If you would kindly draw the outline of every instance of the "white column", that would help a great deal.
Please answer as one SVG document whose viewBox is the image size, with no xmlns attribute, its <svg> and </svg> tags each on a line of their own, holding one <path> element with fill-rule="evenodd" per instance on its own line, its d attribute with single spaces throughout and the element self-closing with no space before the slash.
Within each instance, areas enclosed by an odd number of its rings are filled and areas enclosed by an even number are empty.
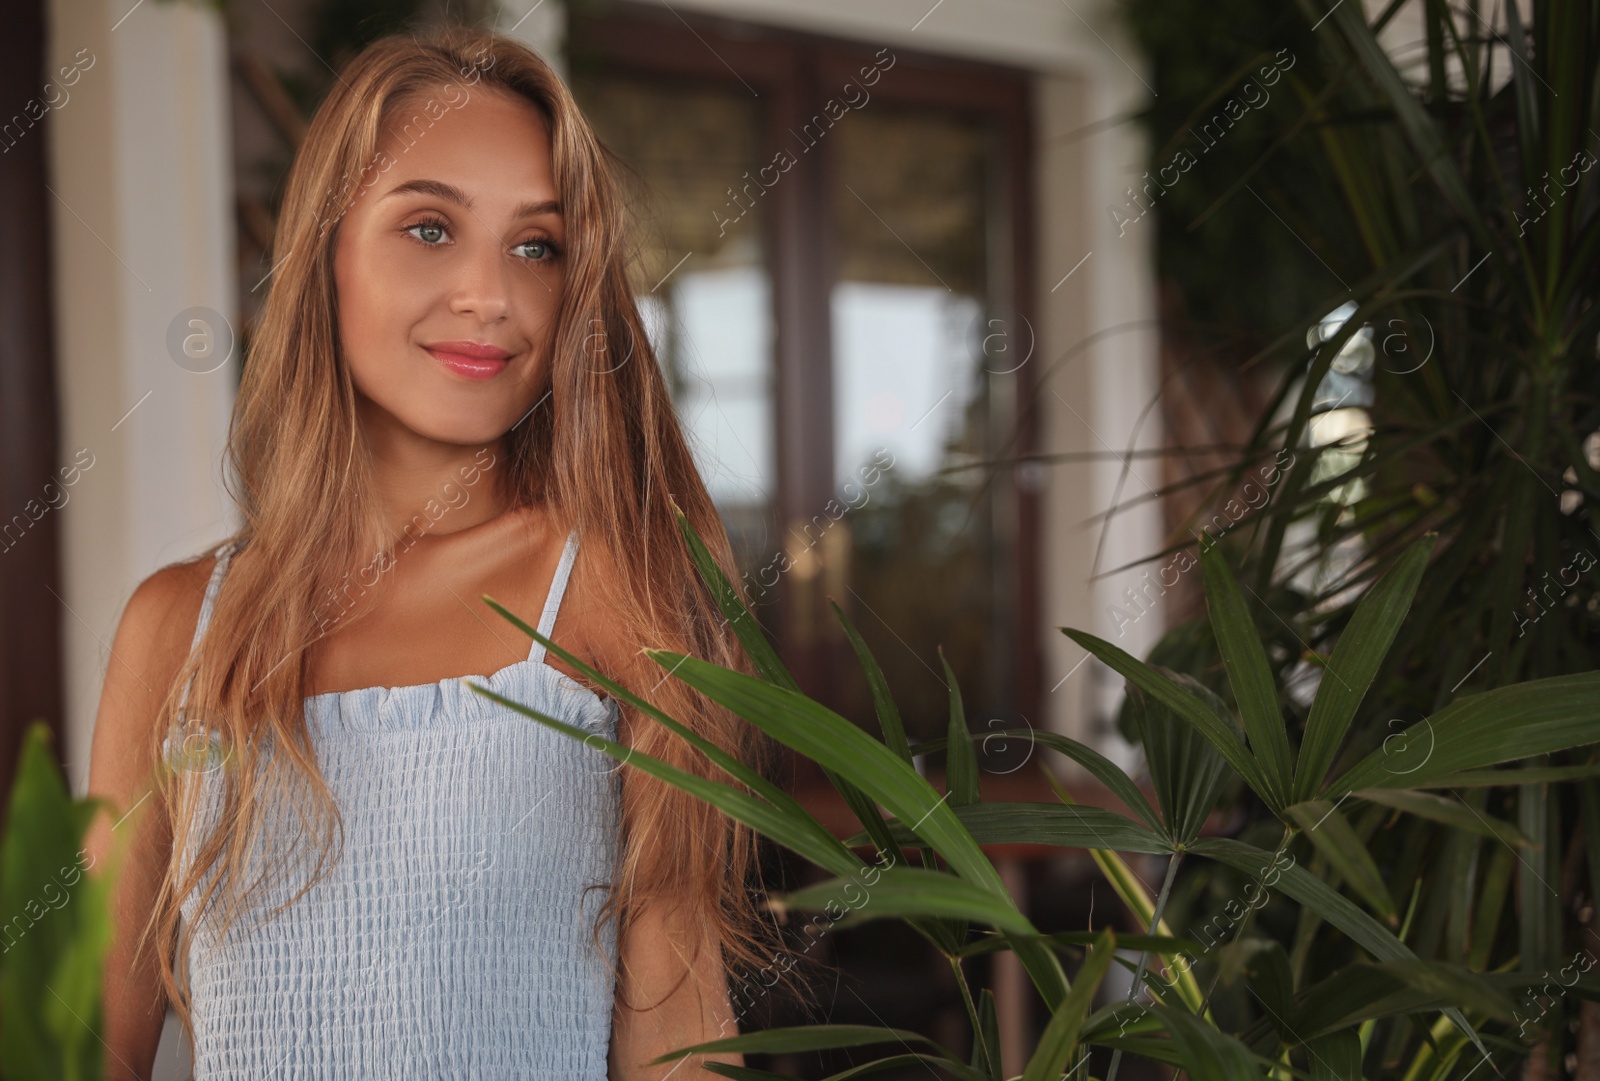
<svg viewBox="0 0 1600 1081">
<path fill-rule="evenodd" d="M 1046 455 L 1089 454 L 1099 449 L 1093 434 L 1090 358 L 1082 345 L 1094 323 L 1092 278 L 1111 261 L 1095 253 L 1084 199 L 1093 165 L 1075 135 L 1087 124 L 1089 87 L 1085 79 L 1070 75 L 1040 75 L 1035 82 L 1034 106 L 1037 260 L 1036 266 L 1038 339 L 1039 427 L 1038 452 Z M 1097 470 L 1091 462 L 1058 462 L 1044 466 L 1040 531 L 1042 601 L 1038 628 L 1044 660 L 1042 678 L 1043 727 L 1086 741 L 1093 663 L 1058 628 L 1066 626 L 1094 631 L 1094 589 L 1089 577 L 1097 537 L 1082 524 L 1090 513 Z"/>
<path fill-rule="evenodd" d="M 1086 356 L 1094 449 L 1104 455 L 1093 470 L 1089 508 L 1094 513 L 1138 503 L 1092 530 L 1092 542 L 1101 549 L 1085 570 L 1094 576 L 1092 620 L 1081 626 L 1137 657 L 1144 658 L 1166 628 L 1158 561 L 1108 576 L 1109 571 L 1159 552 L 1165 530 L 1159 492 L 1164 471 L 1158 457 L 1139 458 L 1129 451 L 1160 447 L 1165 440 L 1160 404 L 1159 336 L 1155 281 L 1155 214 L 1126 229 L 1113 220 L 1112 207 L 1126 211 L 1126 188 L 1140 186 L 1148 149 L 1143 131 L 1133 123 L 1104 126 L 1106 119 L 1135 113 L 1151 94 L 1143 75 L 1121 64 L 1121 58 L 1137 65 L 1141 60 L 1111 22 L 1096 21 L 1096 29 L 1107 41 L 1101 72 L 1085 102 L 1094 133 L 1077 140 L 1078 151 L 1089 165 L 1081 200 L 1088 243 L 1095 253 L 1083 270 L 1099 263 L 1085 284 L 1090 321 L 1085 330 L 1094 341 Z M 1110 725 L 1123 697 L 1123 677 L 1092 660 L 1077 674 L 1090 676 L 1090 706 L 1081 738 L 1130 770 L 1135 754 Z M 1061 423 L 1082 425 L 1075 416 L 1057 416 Z"/>
<path fill-rule="evenodd" d="M 57 362 L 62 414 L 62 462 L 89 461 L 63 507 L 67 754 L 73 790 L 84 791 L 93 722 L 114 631 L 127 600 L 140 581 L 167 563 L 199 555 L 232 529 L 232 511 L 221 484 L 221 458 L 239 358 L 204 357 L 206 335 L 222 342 L 235 318 L 235 252 L 225 33 L 219 15 L 201 4 L 125 0 L 53 0 L 50 6 L 49 71 L 77 68 L 77 76 L 49 118 Z"/>
<path fill-rule="evenodd" d="M 1125 765 L 1131 765 L 1129 748 L 1109 730 L 1096 730 L 1095 722 L 1108 720 L 1121 695 L 1121 681 L 1058 630 L 1065 625 L 1110 640 L 1137 657 L 1145 654 L 1164 628 L 1159 603 L 1149 603 L 1135 622 L 1117 617 L 1111 607 L 1124 604 L 1124 589 L 1138 586 L 1139 571 L 1097 577 L 1159 548 L 1162 529 L 1159 503 L 1154 501 L 1104 522 L 1086 523 L 1113 505 L 1149 496 L 1161 486 L 1158 462 L 1129 456 L 1129 447 L 1158 447 L 1163 434 L 1158 408 L 1145 412 L 1158 388 L 1158 358 L 1150 236 L 1120 235 L 1104 210 L 1127 183 L 1123 173 L 1141 160 L 1143 141 L 1132 127 L 1106 127 L 1096 122 L 1132 109 L 1142 88 L 1130 70 L 1120 75 L 1103 62 L 1119 63 L 1108 47 L 1095 76 L 1040 75 L 1035 85 L 1041 354 L 1055 369 L 1041 391 L 1043 453 L 1099 455 L 1099 460 L 1048 466 L 1043 524 L 1045 698 L 1049 727 L 1095 746 Z M 1125 462 L 1129 472 L 1117 490 Z"/>
</svg>

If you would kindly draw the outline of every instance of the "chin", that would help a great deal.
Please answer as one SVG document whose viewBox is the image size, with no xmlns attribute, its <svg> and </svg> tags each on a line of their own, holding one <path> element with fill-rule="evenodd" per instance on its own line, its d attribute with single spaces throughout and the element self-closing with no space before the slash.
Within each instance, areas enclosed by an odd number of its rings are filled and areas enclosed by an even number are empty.
<svg viewBox="0 0 1600 1081">
<path fill-rule="evenodd" d="M 360 396 L 368 412 L 366 421 L 382 428 L 399 428 L 434 442 L 463 446 L 488 444 L 503 436 L 528 413 L 532 401 L 522 405 L 522 396 L 509 386 L 494 394 L 461 394 L 454 388 L 435 388 L 429 391 L 414 386 L 394 396 L 386 405 L 363 392 Z"/>
<path fill-rule="evenodd" d="M 436 442 L 464 446 L 489 444 L 507 433 L 517 418 L 485 422 L 480 416 L 469 420 L 446 420 L 431 418 L 432 422 L 409 425 L 418 434 Z"/>
<path fill-rule="evenodd" d="M 453 402 L 436 400 L 428 403 L 412 403 L 414 408 L 395 412 L 394 417 L 404 427 L 419 436 L 437 442 L 456 445 L 479 445 L 491 442 L 504 435 L 522 414 L 514 413 L 499 402 Z"/>
</svg>

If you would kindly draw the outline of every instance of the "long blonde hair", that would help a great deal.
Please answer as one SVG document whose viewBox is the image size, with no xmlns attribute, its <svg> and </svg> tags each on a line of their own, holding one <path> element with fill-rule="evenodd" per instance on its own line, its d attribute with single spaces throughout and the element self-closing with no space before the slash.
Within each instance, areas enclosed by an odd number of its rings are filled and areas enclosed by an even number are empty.
<svg viewBox="0 0 1600 1081">
<path fill-rule="evenodd" d="M 319 636 L 319 601 L 337 590 L 351 568 L 372 563 L 372 537 L 382 537 L 370 496 L 371 466 L 357 421 L 356 393 L 337 346 L 333 251 L 339 220 L 381 172 L 380 134 L 429 115 L 417 103 L 490 87 L 531 101 L 545 116 L 568 238 L 565 289 L 553 331 L 548 395 L 507 435 L 503 482 L 513 504 L 548 504 L 628 576 L 612 586 L 611 609 L 628 613 L 627 641 L 684 652 L 743 672 L 752 670 L 688 558 L 670 504 L 675 500 L 731 581 L 737 579 L 727 535 L 695 467 L 628 285 L 625 210 L 609 157 L 558 76 L 536 53 L 509 38 L 456 26 L 421 36 L 399 35 L 373 42 L 348 64 L 311 122 L 290 169 L 274 241 L 272 285 L 253 333 L 229 431 L 230 484 L 245 521 L 237 537 L 255 552 L 228 573 L 215 601 L 210 629 L 177 675 L 151 744 L 152 763 L 161 766 L 166 733 L 201 716 L 230 756 L 214 825 L 185 861 L 184 842 L 197 828 L 197 806 L 178 773 L 156 768 L 159 811 L 172 828 L 173 854 L 144 937 L 177 947 L 182 902 L 200 887 L 196 917 L 226 900 L 224 934 L 251 892 L 238 889 L 265 803 L 292 790 L 312 793 L 318 868 L 290 903 L 326 874 L 342 823 L 309 741 L 304 710 L 307 651 Z M 631 769 L 623 769 L 620 863 L 601 916 L 621 927 L 653 900 L 692 906 L 706 947 L 719 950 L 726 972 L 757 967 L 770 932 L 753 896 L 755 840 L 751 832 L 697 800 Z M 723 748 L 753 763 L 765 757 L 752 728 L 674 679 L 652 689 L 629 687 Z M 652 721 L 631 725 L 631 745 L 700 775 L 712 773 L 701 757 Z M 159 950 L 162 985 L 192 1040 L 185 949 Z M 177 688 L 189 684 L 189 701 L 180 719 Z"/>
</svg>

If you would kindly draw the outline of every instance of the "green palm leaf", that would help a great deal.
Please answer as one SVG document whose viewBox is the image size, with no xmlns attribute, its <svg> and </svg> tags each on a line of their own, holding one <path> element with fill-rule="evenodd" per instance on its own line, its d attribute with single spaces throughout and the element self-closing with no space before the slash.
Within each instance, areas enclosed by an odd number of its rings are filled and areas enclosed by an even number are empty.
<svg viewBox="0 0 1600 1081">
<path fill-rule="evenodd" d="M 497 693 L 482 684 L 468 684 L 472 690 L 634 768 L 665 781 L 709 803 L 740 822 L 836 874 L 851 875 L 866 866 L 813 817 L 790 799 L 789 804 L 775 803 L 724 784 L 692 774 L 628 746 L 604 738 L 588 730 L 553 717 Z"/>
<path fill-rule="evenodd" d="M 1159 1003 L 1152 1003 L 1148 1007 L 1166 1026 L 1181 1056 L 1180 1060 L 1192 1081 L 1238 1081 L 1242 1079 L 1263 1077 L 1265 1065 L 1240 1041 L 1188 1012 Z"/>
<path fill-rule="evenodd" d="M 1117 813 L 1099 808 L 1051 803 L 1008 803 L 992 802 L 955 808 L 955 812 L 960 822 L 979 844 L 1037 844 L 1080 849 L 1107 849 L 1154 854 L 1167 854 L 1173 850 L 1172 844 L 1160 835 Z M 917 836 L 901 822 L 890 823 L 892 838 L 903 844 L 913 843 Z M 846 840 L 851 847 L 865 840 L 862 834 Z"/>
<path fill-rule="evenodd" d="M 670 651 L 650 650 L 646 654 L 669 673 L 768 733 L 774 739 L 851 781 L 902 821 L 910 822 L 913 834 L 945 858 L 954 872 L 1015 908 L 1000 877 L 951 807 L 911 765 L 851 722 L 805 696 L 739 673 Z M 1048 1004 L 1053 1008 L 1066 993 L 1067 985 L 1057 958 L 1037 946 L 1022 946 L 1016 951 Z"/>
<path fill-rule="evenodd" d="M 1429 792 L 1400 789 L 1365 789 L 1352 794 L 1356 798 L 1379 804 L 1467 832 L 1483 835 L 1515 847 L 1526 845 L 1529 841 L 1514 825 L 1499 818 L 1479 812 L 1459 800 L 1449 799 Z"/>
<path fill-rule="evenodd" d="M 944 872 L 908 867 L 886 868 L 869 876 L 858 874 L 833 879 L 789 893 L 770 902 L 775 908 L 823 911 L 836 920 L 851 914 L 854 922 L 887 917 L 928 917 L 976 921 L 1022 936 L 1038 936 L 1038 931 L 1010 902 L 997 899 L 991 892 Z"/>
<path fill-rule="evenodd" d="M 1021 1081 L 1051 1081 L 1062 1074 L 1072 1053 L 1077 1047 L 1084 1022 L 1116 949 L 1116 935 L 1108 928 L 1099 933 L 1076 977 L 1073 988 L 1061 1006 L 1055 1010 L 1041 1035 L 1037 1046 L 1024 1070 Z"/>
<path fill-rule="evenodd" d="M 1200 731 L 1169 708 L 1153 700 L 1133 683 L 1127 685 L 1127 708 L 1144 753 L 1144 758 L 1166 826 L 1163 831 L 1179 848 L 1198 837 L 1228 775 L 1227 763 Z M 1189 676 L 1160 668 L 1161 673 L 1192 694 L 1208 703 L 1219 716 L 1227 715 L 1227 707 L 1217 695 Z"/>
<path fill-rule="evenodd" d="M 1414 598 L 1436 536 L 1431 533 L 1409 547 L 1405 553 L 1361 599 L 1340 638 L 1322 676 L 1308 717 L 1295 777 L 1293 798 L 1296 802 L 1311 798 L 1327 773 L 1365 695 L 1372 684 Z"/>
<path fill-rule="evenodd" d="M 767 681 L 798 693 L 798 685 L 769 642 L 755 618 L 726 577 L 687 518 L 674 502 L 673 508 L 678 527 L 701 578 L 712 594 L 758 673 Z M 830 771 L 824 770 L 825 775 L 881 849 L 897 860 L 903 855 L 890 846 L 876 806 L 860 790 Z"/>
<path fill-rule="evenodd" d="M 1150 829 L 1165 836 L 1166 831 L 1161 819 L 1132 778 L 1102 754 L 1087 745 L 1057 733 L 1028 727 L 1020 729 L 1009 729 L 986 734 L 984 738 L 1025 741 L 1031 745 L 1039 745 L 1058 752 L 1078 763 L 1124 803 L 1127 808 L 1139 816 Z M 915 748 L 919 754 L 937 753 L 945 748 L 947 740 L 941 738 L 919 742 Z"/>
<path fill-rule="evenodd" d="M 1339 873 L 1355 892 L 1381 916 L 1392 924 L 1398 922 L 1398 914 L 1382 875 L 1365 843 L 1335 806 L 1328 801 L 1316 800 L 1293 805 L 1287 809 L 1290 816 L 1301 827 L 1302 833 Z"/>
<path fill-rule="evenodd" d="M 1327 787 L 1324 795 L 1334 799 L 1356 789 L 1421 787 L 1442 775 L 1485 767 L 1600 742 L 1600 672 L 1585 672 L 1505 686 L 1456 700 L 1428 718 L 1393 736 Z"/>
<path fill-rule="evenodd" d="M 1506 994 L 1483 977 L 1459 966 L 1414 959 L 1350 965 L 1301 993 L 1293 1008 L 1293 1022 L 1301 1038 L 1309 1039 L 1349 1028 L 1371 1019 L 1435 1011 L 1453 1005 L 1462 1005 L 1483 1016 L 1507 1022 L 1513 1017 L 1513 1004 Z"/>
<path fill-rule="evenodd" d="M 1114 645 L 1084 632 L 1062 628 L 1065 634 L 1116 672 L 1196 727 L 1275 813 L 1284 806 L 1274 795 L 1259 764 L 1234 727 L 1231 719 L 1219 714 L 1211 704 L 1177 685 L 1173 681 Z"/>
<path fill-rule="evenodd" d="M 707 586 L 739 641 L 760 675 L 769 681 L 792 690 L 799 690 L 798 685 L 771 645 L 756 619 L 726 577 L 685 515 L 674 501 L 672 507 L 678 527 L 701 579 Z"/>
<path fill-rule="evenodd" d="M 853 623 L 831 598 L 829 603 L 846 635 L 865 675 L 872 695 L 884 742 L 909 764 L 913 757 L 898 708 L 889 689 L 881 667 Z"/>
<path fill-rule="evenodd" d="M 1361 1063 L 1362 1051 L 1360 1038 L 1355 1029 L 1347 1029 L 1308 1039 L 1305 1043 L 1312 1081 L 1362 1081 Z"/>
<path fill-rule="evenodd" d="M 933 1048 L 946 1058 L 950 1055 L 935 1042 L 918 1033 L 903 1029 L 856 1025 L 813 1025 L 765 1030 L 701 1043 L 672 1051 L 653 1060 L 651 1064 L 661 1064 L 689 1056 L 730 1052 L 776 1054 L 802 1052 L 893 1043 L 909 1045 L 914 1043 Z"/>
<path fill-rule="evenodd" d="M 1203 547 L 1201 558 L 1210 619 L 1250 746 L 1259 768 L 1259 774 L 1275 807 L 1286 805 L 1294 773 L 1286 729 L 1272 672 L 1253 620 L 1236 581 L 1217 544 Z"/>
<path fill-rule="evenodd" d="M 979 799 L 979 772 L 957 680 L 940 646 L 938 653 L 944 671 L 948 689 L 949 709 L 946 761 L 946 784 L 949 803 L 953 808 L 976 804 Z"/>
<path fill-rule="evenodd" d="M 1415 961 L 1415 954 L 1379 923 L 1319 879 L 1297 865 L 1274 864 L 1273 854 L 1242 842 L 1225 838 L 1211 838 L 1195 842 L 1190 851 L 1218 861 L 1251 875 L 1266 875 L 1267 888 L 1276 887 L 1346 934 L 1351 940 L 1381 961 Z M 1458 1009 L 1449 1006 L 1442 1012 L 1487 1055 L 1479 1036 Z"/>
</svg>

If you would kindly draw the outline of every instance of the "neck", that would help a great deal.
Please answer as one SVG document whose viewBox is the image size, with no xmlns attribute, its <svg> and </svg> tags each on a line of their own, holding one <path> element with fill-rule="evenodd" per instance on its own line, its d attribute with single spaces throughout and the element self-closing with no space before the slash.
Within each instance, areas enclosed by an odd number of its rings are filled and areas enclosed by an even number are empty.
<svg viewBox="0 0 1600 1081">
<path fill-rule="evenodd" d="M 406 428 L 383 410 L 366 401 L 362 419 L 370 451 L 374 484 L 372 494 L 387 540 L 394 541 L 404 536 L 441 535 L 459 532 L 497 518 L 509 508 L 511 500 L 504 488 L 507 439 L 503 436 L 483 444 L 452 444 L 429 439 Z"/>
</svg>

